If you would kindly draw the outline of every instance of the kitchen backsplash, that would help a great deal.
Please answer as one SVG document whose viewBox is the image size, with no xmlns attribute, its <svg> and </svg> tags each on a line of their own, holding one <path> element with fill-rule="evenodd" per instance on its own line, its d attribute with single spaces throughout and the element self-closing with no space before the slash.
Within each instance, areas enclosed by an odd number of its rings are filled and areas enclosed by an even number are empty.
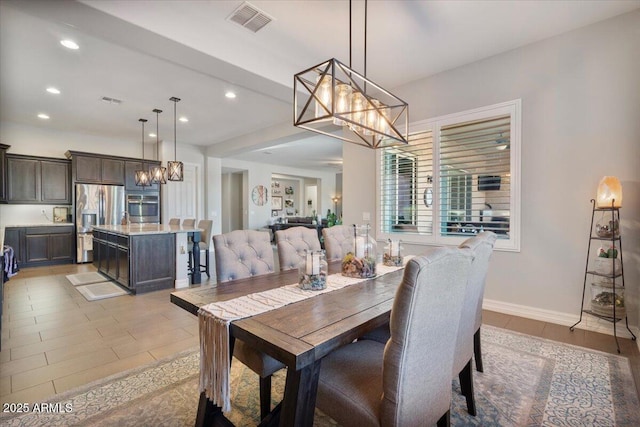
<svg viewBox="0 0 640 427">
<path fill-rule="evenodd" d="M 38 205 L 32 204 L 28 205 L 8 204 L 2 204 L 0 207 L 0 225 L 4 226 L 19 225 L 41 224 L 52 223 L 53 221 L 53 211 L 54 207 L 62 206 L 66 205 Z M 71 210 L 71 206 L 69 205 L 69 210 Z"/>
</svg>

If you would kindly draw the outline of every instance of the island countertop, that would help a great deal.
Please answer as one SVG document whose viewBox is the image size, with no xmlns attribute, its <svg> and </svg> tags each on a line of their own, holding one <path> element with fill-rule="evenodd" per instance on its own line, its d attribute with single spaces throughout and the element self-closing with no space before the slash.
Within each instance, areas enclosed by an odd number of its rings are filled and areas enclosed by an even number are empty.
<svg viewBox="0 0 640 427">
<path fill-rule="evenodd" d="M 130 236 L 128 235 L 159 234 L 173 234 L 186 233 L 198 231 L 202 232 L 203 230 L 198 228 L 179 225 L 147 224 L 133 224 L 129 225 L 96 225 L 92 227 L 95 230 L 110 232 Z"/>
</svg>

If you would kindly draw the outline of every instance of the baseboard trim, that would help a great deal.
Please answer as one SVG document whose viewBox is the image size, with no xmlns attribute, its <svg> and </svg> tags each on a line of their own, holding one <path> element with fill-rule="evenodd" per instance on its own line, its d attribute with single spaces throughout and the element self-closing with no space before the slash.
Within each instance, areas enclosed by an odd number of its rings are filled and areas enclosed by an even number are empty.
<svg viewBox="0 0 640 427">
<path fill-rule="evenodd" d="M 189 288 L 189 280 L 187 279 L 176 279 L 174 282 L 175 289 Z"/>
<path fill-rule="evenodd" d="M 579 315 L 570 314 L 500 301 L 488 299 L 483 299 L 483 309 L 516 316 L 567 326 L 568 327 L 579 321 Z M 576 328 L 607 334 L 613 336 L 613 325 L 612 323 L 587 314 L 583 314 L 582 321 Z M 618 337 L 625 338 L 631 338 L 624 322 L 618 322 L 616 326 Z M 640 337 L 640 329 L 630 324 L 630 328 L 636 337 Z M 636 344 L 640 351 L 640 340 L 636 339 Z"/>
</svg>

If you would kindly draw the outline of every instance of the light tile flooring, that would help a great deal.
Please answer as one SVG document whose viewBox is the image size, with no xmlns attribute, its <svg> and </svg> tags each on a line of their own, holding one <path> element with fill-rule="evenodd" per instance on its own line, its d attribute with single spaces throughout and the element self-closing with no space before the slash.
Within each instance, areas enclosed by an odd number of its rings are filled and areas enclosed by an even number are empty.
<svg viewBox="0 0 640 427">
<path fill-rule="evenodd" d="M 68 265 L 63 266 L 23 269 L 18 275 L 6 283 L 2 322 L 2 347 L 0 353 L 0 402 L 43 402 L 48 397 L 113 374 L 146 364 L 195 346 L 199 343 L 197 318 L 169 302 L 170 289 L 136 296 L 124 296 L 93 302 L 86 301 L 65 278 L 66 274 L 96 270 L 90 265 Z M 567 327 L 491 312 L 484 312 L 485 323 L 533 335 L 608 352 L 615 353 L 613 337 L 581 330 L 570 332 Z M 634 341 L 621 339 L 622 354 L 630 357 L 636 380 L 636 385 L 640 384 L 640 355 Z"/>
</svg>

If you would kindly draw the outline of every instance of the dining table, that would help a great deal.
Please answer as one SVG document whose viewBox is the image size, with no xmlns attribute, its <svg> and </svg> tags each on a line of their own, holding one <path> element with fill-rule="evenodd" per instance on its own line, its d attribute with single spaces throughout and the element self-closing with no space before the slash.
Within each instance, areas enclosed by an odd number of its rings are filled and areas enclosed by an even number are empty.
<svg viewBox="0 0 640 427">
<path fill-rule="evenodd" d="M 396 290 L 402 278 L 403 268 L 336 290 L 319 295 L 253 316 L 232 321 L 229 326 L 229 350 L 232 355 L 235 339 L 239 339 L 248 345 L 282 362 L 287 368 L 283 399 L 270 414 L 261 421 L 260 426 L 312 426 L 313 422 L 318 381 L 322 358 L 338 348 L 353 341 L 367 332 L 388 322 Z M 200 307 L 213 302 L 225 301 L 251 294 L 292 284 L 298 282 L 298 270 L 283 271 L 173 292 L 170 297 L 171 302 L 197 316 Z M 225 425 L 234 425 L 225 418 L 220 407 L 213 404 L 202 391 L 197 409 L 196 426 Z M 339 274 L 341 270 L 341 261 L 329 262 L 329 274 Z"/>
</svg>

